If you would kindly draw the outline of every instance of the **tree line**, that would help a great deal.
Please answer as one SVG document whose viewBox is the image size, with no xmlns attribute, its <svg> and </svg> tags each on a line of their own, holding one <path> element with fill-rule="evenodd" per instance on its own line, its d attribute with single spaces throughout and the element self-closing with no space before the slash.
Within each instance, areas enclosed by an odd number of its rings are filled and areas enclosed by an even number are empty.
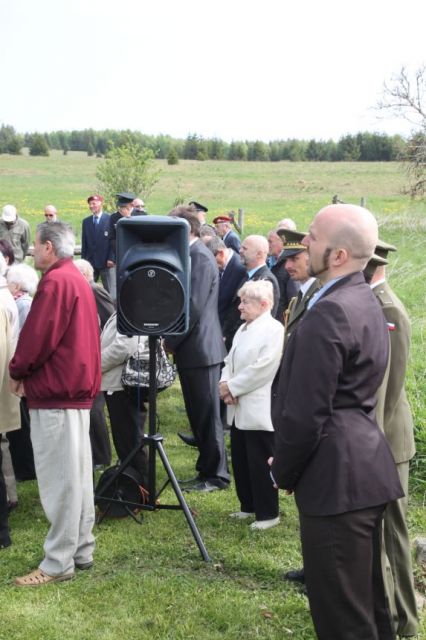
<svg viewBox="0 0 426 640">
<path fill-rule="evenodd" d="M 154 158 L 168 160 L 169 164 L 176 164 L 181 159 L 206 160 L 253 161 L 356 161 L 391 161 L 403 159 L 410 142 L 398 135 L 391 136 L 381 133 L 361 132 L 353 135 L 349 134 L 341 137 L 337 142 L 333 140 L 309 140 L 289 139 L 266 142 L 260 141 L 233 141 L 229 143 L 217 138 L 204 138 L 196 134 L 189 134 L 186 139 L 176 139 L 166 135 L 150 136 L 137 131 L 124 130 L 120 131 L 110 129 L 99 131 L 91 129 L 67 131 L 55 131 L 47 133 L 32 133 L 18 134 L 11 125 L 2 125 L 0 129 L 0 153 L 20 154 L 23 147 L 28 147 L 31 155 L 49 155 L 50 149 L 62 150 L 65 155 L 69 151 L 84 151 L 90 156 L 104 157 L 112 150 L 131 144 L 152 152 Z"/>
</svg>

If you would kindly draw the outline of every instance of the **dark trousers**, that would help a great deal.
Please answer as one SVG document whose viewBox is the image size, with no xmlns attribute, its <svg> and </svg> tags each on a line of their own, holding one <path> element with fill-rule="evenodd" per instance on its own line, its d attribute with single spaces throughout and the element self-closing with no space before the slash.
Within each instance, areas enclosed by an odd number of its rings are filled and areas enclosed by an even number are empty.
<svg viewBox="0 0 426 640">
<path fill-rule="evenodd" d="M 14 431 L 8 433 L 9 447 L 13 465 L 15 476 L 17 480 L 31 480 L 36 478 L 34 462 L 34 457 L 31 439 L 30 426 L 30 417 L 28 408 L 26 398 L 22 396 L 20 403 L 21 429 Z"/>
<path fill-rule="evenodd" d="M 200 479 L 209 481 L 220 486 L 226 486 L 230 480 L 225 447 L 223 426 L 221 420 L 218 387 L 220 376 L 220 364 L 191 369 L 187 368 L 180 369 L 178 363 L 178 369 L 185 406 L 191 429 L 196 439 L 199 452 L 196 468 Z"/>
<path fill-rule="evenodd" d="M 300 514 L 301 535 L 306 584 L 313 621 L 319 640 L 393 640 L 395 636 L 386 602 L 381 563 L 381 526 L 384 509 L 384 505 L 376 507 L 330 516 L 308 516 Z"/>
<path fill-rule="evenodd" d="M 10 542 L 8 522 L 8 511 L 7 494 L 6 487 L 2 470 L 2 457 L 1 446 L 0 449 L 0 545 L 8 545 Z M 2 437 L 0 433 L 0 444 Z"/>
<path fill-rule="evenodd" d="M 112 436 L 117 455 L 122 462 L 125 459 L 136 445 L 141 442 L 144 434 L 144 426 L 147 414 L 145 406 L 141 401 L 139 402 L 137 396 L 124 391 L 116 391 L 110 395 L 105 392 L 105 397 L 110 419 Z M 142 478 L 142 483 L 146 488 L 148 480 L 148 456 L 146 447 L 142 447 L 136 454 L 131 464 L 140 474 Z"/>
<path fill-rule="evenodd" d="M 278 490 L 274 488 L 270 474 L 270 468 L 267 461 L 269 457 L 273 456 L 274 438 L 274 433 L 266 431 L 246 431 L 238 429 L 232 424 L 231 431 L 231 453 L 236 491 L 239 499 L 242 511 L 255 513 L 256 520 L 264 520 L 276 518 L 279 512 L 278 499 Z"/>
<path fill-rule="evenodd" d="M 101 391 L 95 398 L 90 413 L 90 437 L 92 452 L 93 465 L 110 465 L 111 461 L 111 449 L 104 411 L 105 401 L 104 395 Z"/>
</svg>

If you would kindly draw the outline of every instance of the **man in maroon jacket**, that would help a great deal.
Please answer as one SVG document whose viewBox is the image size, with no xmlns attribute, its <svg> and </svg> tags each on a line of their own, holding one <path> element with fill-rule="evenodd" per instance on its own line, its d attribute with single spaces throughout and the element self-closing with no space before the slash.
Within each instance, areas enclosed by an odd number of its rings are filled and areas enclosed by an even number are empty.
<svg viewBox="0 0 426 640">
<path fill-rule="evenodd" d="M 92 460 L 89 433 L 89 412 L 101 383 L 99 335 L 96 306 L 91 289 L 72 261 L 75 239 L 69 226 L 60 222 L 50 224 L 44 223 L 38 226 L 34 248 L 34 264 L 43 274 L 29 314 L 20 335 L 16 351 L 10 364 L 11 390 L 18 395 L 26 395 L 31 418 L 31 436 L 34 452 L 36 472 L 42 506 L 51 525 L 44 544 L 44 558 L 38 568 L 26 576 L 16 578 L 15 584 L 19 586 L 38 586 L 47 583 L 73 579 L 75 568 L 86 569 L 93 565 L 94 538 L 92 532 L 94 513 L 92 477 Z"/>
</svg>

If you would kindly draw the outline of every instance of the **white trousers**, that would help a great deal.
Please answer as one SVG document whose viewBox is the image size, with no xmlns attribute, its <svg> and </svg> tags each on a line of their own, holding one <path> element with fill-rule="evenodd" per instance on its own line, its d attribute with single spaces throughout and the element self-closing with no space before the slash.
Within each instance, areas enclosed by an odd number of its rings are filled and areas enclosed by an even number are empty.
<svg viewBox="0 0 426 640">
<path fill-rule="evenodd" d="M 95 543 L 92 531 L 95 519 L 92 470 L 92 458 L 89 434 L 90 413 L 88 409 L 31 409 L 31 438 L 33 446 L 35 466 L 41 502 L 50 526 L 44 545 L 45 556 L 39 567 L 48 575 L 57 575 L 74 572 L 74 563 L 84 563 L 92 561 Z"/>
</svg>

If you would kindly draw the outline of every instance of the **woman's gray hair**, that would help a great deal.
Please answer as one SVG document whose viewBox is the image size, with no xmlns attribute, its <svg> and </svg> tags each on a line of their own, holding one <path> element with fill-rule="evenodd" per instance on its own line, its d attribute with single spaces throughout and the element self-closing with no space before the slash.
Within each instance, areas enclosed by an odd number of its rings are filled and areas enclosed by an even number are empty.
<svg viewBox="0 0 426 640">
<path fill-rule="evenodd" d="M 55 254 L 58 258 L 68 258 L 74 256 L 75 238 L 72 228 L 68 224 L 57 221 L 52 223 L 43 222 L 37 226 L 37 232 L 39 235 L 39 241 L 43 244 L 50 240 Z"/>
<path fill-rule="evenodd" d="M 240 298 L 244 296 L 250 298 L 260 301 L 267 301 L 271 309 L 274 301 L 273 296 L 273 287 L 272 283 L 268 280 L 253 280 L 245 283 L 238 291 L 238 295 Z"/>
<path fill-rule="evenodd" d="M 87 281 L 90 282 L 94 281 L 94 269 L 90 262 L 84 259 L 78 259 L 74 261 L 74 264 Z"/>
<path fill-rule="evenodd" d="M 24 263 L 14 264 L 8 269 L 6 276 L 7 282 L 9 284 L 14 284 L 18 285 L 20 291 L 26 292 L 32 296 L 33 296 L 37 288 L 39 278 L 34 268 L 29 265 Z"/>
</svg>

